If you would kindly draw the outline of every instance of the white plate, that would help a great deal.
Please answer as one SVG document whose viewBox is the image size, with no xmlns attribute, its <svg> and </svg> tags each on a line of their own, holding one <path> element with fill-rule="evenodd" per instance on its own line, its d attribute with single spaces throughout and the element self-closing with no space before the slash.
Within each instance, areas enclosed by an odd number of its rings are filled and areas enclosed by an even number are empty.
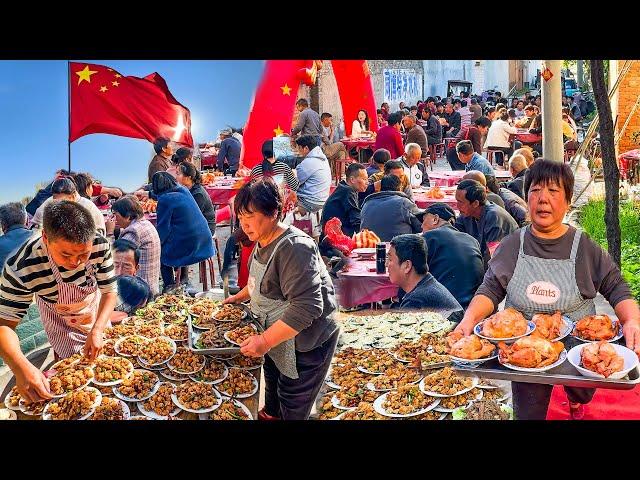
<svg viewBox="0 0 640 480">
<path fill-rule="evenodd" d="M 424 381 L 426 378 L 422 379 L 419 385 L 420 390 L 425 394 L 430 396 L 442 398 L 451 396 L 455 396 L 460 395 L 469 391 L 478 385 L 479 381 L 479 377 L 465 377 L 468 378 L 472 378 L 473 384 L 469 387 L 462 390 L 452 395 L 446 395 L 438 393 L 425 390 Z"/>
<path fill-rule="evenodd" d="M 369 371 L 358 365 L 357 370 L 360 371 L 360 372 L 372 375 L 381 375 L 385 373 L 383 372 L 375 372 Z"/>
<path fill-rule="evenodd" d="M 374 410 L 381 415 L 392 418 L 405 418 L 417 416 L 425 413 L 437 407 L 440 402 L 440 398 L 436 398 L 429 406 L 425 408 L 412 413 L 404 415 L 388 413 L 386 411 L 383 407 L 383 404 L 386 399 L 389 392 L 387 392 L 376 399 L 373 404 Z"/>
<path fill-rule="evenodd" d="M 479 389 L 479 394 L 477 395 L 475 399 L 470 400 L 464 407 L 468 407 L 475 401 L 481 400 L 483 396 L 483 391 Z M 442 408 L 439 406 L 433 409 L 435 411 L 443 413 L 452 413 L 455 409 L 456 408 L 452 409 Z M 458 408 L 460 407 L 455 407 Z"/>
<path fill-rule="evenodd" d="M 206 381 L 202 379 L 198 379 L 196 375 L 189 375 L 189 378 L 194 381 L 204 383 L 210 384 L 214 385 L 220 383 L 225 380 L 228 376 L 229 374 L 229 370 L 225 364 L 223 362 L 217 361 L 218 363 L 222 364 L 224 368 L 224 372 L 222 377 L 214 381 Z M 199 373 L 201 372 L 196 372 Z"/>
<path fill-rule="evenodd" d="M 325 384 L 331 388 L 335 390 L 341 390 L 342 388 L 329 379 L 325 379 Z"/>
<path fill-rule="evenodd" d="M 86 390 L 94 390 L 97 394 L 96 399 L 92 407 L 88 413 L 75 420 L 84 420 L 90 417 L 95 411 L 95 410 L 100 404 L 102 400 L 102 394 L 96 388 L 92 387 L 85 387 Z M 50 415 L 47 413 L 49 408 L 57 400 L 53 400 L 48 403 L 43 411 L 42 416 L 42 420 L 52 420 Z"/>
<path fill-rule="evenodd" d="M 129 406 L 122 400 L 118 399 L 118 401 L 120 404 L 123 410 L 123 420 L 129 420 L 131 416 L 131 414 Z"/>
<path fill-rule="evenodd" d="M 199 367 L 193 371 L 185 372 L 180 371 L 174 368 L 173 367 L 171 361 L 172 363 L 173 358 L 167 362 L 167 367 L 172 371 L 179 374 L 187 375 L 191 375 L 196 373 L 202 370 L 204 367 L 206 363 L 206 359 L 204 356 L 200 356 L 200 357 L 202 361 Z"/>
<path fill-rule="evenodd" d="M 110 386 L 114 386 L 122 383 L 125 379 L 130 378 L 134 371 L 134 365 L 127 359 L 123 359 L 128 361 L 130 367 L 129 370 L 129 374 L 122 379 L 110 382 L 98 382 L 95 378 L 95 363 L 92 369 L 94 374 L 92 381 L 95 385 L 107 387 Z M 101 358 L 106 358 L 106 356 L 101 356 L 98 360 Z M 117 357 L 110 357 L 113 358 L 119 358 Z"/>
<path fill-rule="evenodd" d="M 177 372 L 173 372 L 167 368 L 166 369 L 160 370 L 159 373 L 166 379 L 178 382 L 189 380 L 189 376 L 185 376 L 183 377 L 179 376 L 174 376 L 175 373 L 177 375 Z"/>
<path fill-rule="evenodd" d="M 624 358 L 624 366 L 622 371 L 613 373 L 610 377 L 604 377 L 603 375 L 587 369 L 581 366 L 581 357 L 582 349 L 588 344 L 584 343 L 574 347 L 568 352 L 567 357 L 568 361 L 584 376 L 586 377 L 616 380 L 622 379 L 634 368 L 639 364 L 638 356 L 631 350 L 624 346 L 616 344 L 610 345 L 616 350 L 617 354 Z"/>
<path fill-rule="evenodd" d="M 222 398 L 219 392 L 212 388 L 217 401 L 213 406 L 203 409 L 195 410 L 187 408 L 180 403 L 178 399 L 176 393 L 172 394 L 171 398 L 175 405 L 188 412 L 194 413 L 198 414 L 211 412 L 215 410 L 220 406 L 222 402 Z"/>
<path fill-rule="evenodd" d="M 4 404 L 7 409 L 15 411 L 21 411 L 20 407 L 19 405 L 15 407 L 10 406 L 9 401 L 9 399 L 11 395 L 11 390 L 9 394 L 8 393 L 4 400 Z"/>
<path fill-rule="evenodd" d="M 411 363 L 411 360 L 407 360 L 403 358 L 402 358 L 395 353 L 390 353 L 393 358 L 400 362 L 405 363 Z"/>
<path fill-rule="evenodd" d="M 51 366 L 49 370 L 57 370 L 57 367 L 65 361 L 67 359 L 61 359 L 61 360 L 55 363 Z M 64 368 L 67 368 L 76 364 L 82 359 L 80 358 L 78 358 L 66 367 Z"/>
<path fill-rule="evenodd" d="M 574 326 L 574 324 L 569 317 L 565 316 L 562 316 L 562 321 L 563 319 L 564 326 L 559 336 L 550 341 L 554 342 L 559 341 L 563 339 L 569 335 L 572 331 Z"/>
<path fill-rule="evenodd" d="M 233 403 L 244 412 L 248 415 L 249 419 L 247 420 L 255 420 L 251 412 L 246 405 L 245 405 L 237 400 L 234 400 Z M 199 420 L 212 420 L 209 418 L 210 414 L 211 413 L 202 413 L 204 414 L 199 414 Z"/>
<path fill-rule="evenodd" d="M 527 321 L 528 328 L 526 332 L 522 335 L 517 336 L 513 337 L 503 338 L 491 338 L 481 334 L 482 328 L 485 321 L 482 321 L 474 326 L 474 333 L 479 337 L 487 340 L 495 344 L 502 342 L 508 344 L 512 344 L 518 339 L 529 335 L 536 329 L 536 325 L 531 321 Z"/>
<path fill-rule="evenodd" d="M 372 391 L 379 392 L 387 392 L 395 389 L 396 388 L 382 389 L 376 389 L 373 383 L 371 382 L 366 383 L 366 388 Z M 412 382 L 409 383 L 411 384 L 419 384 L 423 377 L 421 376 L 416 381 Z"/>
<path fill-rule="evenodd" d="M 120 356 L 128 358 L 135 357 L 138 355 L 134 355 L 126 354 L 120 351 L 120 345 L 124 340 L 135 336 L 135 337 L 139 337 L 147 341 L 151 340 L 141 335 L 135 334 L 133 335 L 129 335 L 121 338 L 117 340 L 114 346 L 114 349 L 116 353 Z"/>
<path fill-rule="evenodd" d="M 113 387 L 113 392 L 116 397 L 127 402 L 139 402 L 147 399 L 157 392 L 160 384 L 159 377 L 155 384 L 150 393 L 146 396 L 142 398 L 138 398 L 128 397 L 120 393 L 118 389 L 120 385 Z"/>
<path fill-rule="evenodd" d="M 240 346 L 240 344 L 231 340 L 228 335 L 230 331 L 226 331 L 228 332 L 224 332 L 223 337 L 230 343 L 237 346 Z M 257 328 L 252 324 L 250 324 L 254 330 L 256 334 L 258 333 Z"/>
<path fill-rule="evenodd" d="M 623 331 L 622 325 L 619 325 L 617 335 L 612 338 L 613 339 L 605 340 L 606 341 L 610 343 L 621 339 L 624 336 Z M 573 334 L 571 336 L 582 342 L 587 343 L 594 343 L 598 341 L 599 340 L 587 340 Z M 614 320 L 612 321 L 615 323 L 619 323 L 618 321 Z M 574 326 L 575 328 L 575 323 Z"/>
<path fill-rule="evenodd" d="M 73 389 L 72 391 L 80 390 L 81 389 L 88 386 L 93 381 L 93 370 L 91 367 L 87 366 L 82 368 L 87 368 L 91 369 L 92 375 L 92 377 L 87 380 L 84 384 L 78 387 Z M 65 392 L 57 395 L 53 395 L 53 399 L 57 399 L 62 398 L 68 394 L 72 392 L 71 391 L 67 391 Z"/>
<path fill-rule="evenodd" d="M 36 413 L 27 408 L 27 404 L 25 403 L 23 399 L 21 399 L 19 403 L 19 411 L 20 411 L 24 414 L 30 416 L 40 416 L 41 414 Z"/>
<path fill-rule="evenodd" d="M 243 399 L 244 398 L 248 398 L 252 396 L 257 392 L 259 388 L 259 384 L 257 380 L 253 375 L 249 374 L 252 378 L 254 387 L 250 393 L 247 393 L 235 395 L 235 398 Z M 226 397 L 231 397 L 231 395 L 225 393 L 218 389 L 221 382 L 219 382 L 219 383 L 215 385 L 216 390 L 222 395 Z"/>
<path fill-rule="evenodd" d="M 134 415 L 136 416 L 132 416 L 127 420 L 152 420 L 152 419 L 143 415 Z"/>
<path fill-rule="evenodd" d="M 493 351 L 496 352 L 492 356 L 474 360 L 466 359 L 449 355 L 452 362 L 457 366 L 467 368 L 475 368 L 490 360 L 498 358 L 497 348 Z"/>
<path fill-rule="evenodd" d="M 138 410 L 145 416 L 155 420 L 168 420 L 168 416 L 163 416 L 156 413 L 148 410 L 144 408 L 143 402 L 139 402 L 137 405 Z M 183 410 L 177 406 L 172 412 L 171 411 L 169 416 L 176 416 Z M 167 385 L 171 385 L 173 388 L 174 395 L 177 388 L 172 383 L 168 382 L 161 382 L 157 389 L 159 389 L 161 385 L 165 384 Z"/>
<path fill-rule="evenodd" d="M 156 339 L 154 340 L 160 339 L 164 339 L 170 342 L 171 342 L 172 348 L 172 355 L 167 360 L 160 362 L 152 364 L 148 363 L 141 358 L 141 356 L 137 356 L 138 361 L 144 366 L 147 367 L 151 367 L 163 365 L 170 361 L 173 356 L 176 353 L 177 347 L 176 343 L 171 339 L 167 337 L 162 336 L 160 337 L 156 337 Z"/>
<path fill-rule="evenodd" d="M 338 409 L 345 410 L 350 411 L 348 410 L 353 410 L 358 407 L 348 407 L 342 406 L 339 402 L 339 401 L 335 395 L 333 395 L 331 401 L 332 405 L 336 408 Z"/>
<path fill-rule="evenodd" d="M 235 365 L 231 360 L 232 359 L 226 359 L 225 362 L 227 365 L 233 368 L 237 368 L 243 370 L 249 371 L 254 370 L 261 368 L 264 364 L 264 357 L 262 357 L 262 360 L 260 364 L 252 367 L 243 367 Z"/>
<path fill-rule="evenodd" d="M 552 369 L 561 364 L 566 360 L 567 356 L 567 350 L 565 349 L 561 352 L 557 361 L 545 367 L 539 368 L 528 368 L 512 365 L 508 363 L 499 362 L 504 366 L 513 370 L 524 372 L 543 372 Z"/>
</svg>

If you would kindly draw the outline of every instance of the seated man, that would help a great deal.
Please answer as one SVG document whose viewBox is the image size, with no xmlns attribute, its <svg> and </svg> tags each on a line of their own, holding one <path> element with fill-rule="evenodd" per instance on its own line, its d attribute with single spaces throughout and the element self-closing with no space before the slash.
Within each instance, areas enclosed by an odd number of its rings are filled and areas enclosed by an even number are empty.
<svg viewBox="0 0 640 480">
<path fill-rule="evenodd" d="M 487 194 L 487 200 L 505 209 L 513 218 L 520 227 L 524 226 L 530 222 L 530 218 L 528 210 L 528 206 L 525 201 L 509 190 L 503 187 L 499 187 L 496 181 L 495 177 L 490 176 L 486 177 L 480 171 L 470 171 L 462 178 L 475 180 L 479 182 L 485 187 Z"/>
<path fill-rule="evenodd" d="M 240 167 L 240 156 L 242 147 L 240 141 L 235 137 L 231 128 L 227 128 L 219 131 L 219 136 L 221 139 L 220 149 L 217 158 L 217 165 L 218 171 L 222 172 L 226 175 L 234 176 Z"/>
<path fill-rule="evenodd" d="M 484 271 L 484 264 L 478 241 L 470 235 L 457 231 L 453 225 L 456 218 L 454 210 L 447 204 L 438 202 L 430 205 L 423 214 L 422 224 L 423 236 L 427 245 L 428 257 L 427 261 L 429 270 L 436 280 L 447 288 L 465 310 L 467 308 L 477 289 L 483 281 Z"/>
<path fill-rule="evenodd" d="M 462 181 L 457 187 L 455 195 L 458 209 L 461 214 L 456 221 L 455 226 L 458 230 L 469 234 L 478 240 L 486 264 L 490 257 L 490 250 L 506 236 L 518 229 L 518 225 L 512 217 L 505 209 L 487 201 L 486 188 L 478 181 L 466 179 Z"/>
<path fill-rule="evenodd" d="M 413 201 L 413 196 L 411 186 L 404 170 L 403 163 L 398 160 L 388 160 L 384 166 L 384 171 L 376 173 L 369 177 L 369 185 L 366 191 L 359 196 L 360 200 L 360 205 L 362 205 L 366 197 L 375 192 L 379 192 L 381 187 L 381 181 L 383 177 L 390 174 L 397 176 L 400 180 L 400 191 L 406 194 L 409 199 Z"/>
<path fill-rule="evenodd" d="M 138 271 L 141 253 L 139 248 L 132 241 L 125 239 L 118 239 L 112 244 L 114 260 L 114 268 L 116 276 L 129 275 L 136 275 Z"/>
<path fill-rule="evenodd" d="M 360 230 L 360 207 L 358 197 L 358 193 L 363 192 L 368 188 L 368 179 L 364 165 L 357 163 L 351 163 L 346 170 L 346 180 L 342 180 L 334 191 L 327 200 L 323 208 L 321 224 L 323 233 L 325 223 L 332 218 L 336 217 L 342 222 L 342 231 L 349 237 Z"/>
<path fill-rule="evenodd" d="M 388 125 L 379 129 L 374 146 L 374 150 L 382 148 L 388 150 L 393 158 L 397 158 L 401 156 L 403 152 L 403 144 L 402 137 L 400 133 L 402 116 L 398 111 L 389 115 L 388 120 Z"/>
<path fill-rule="evenodd" d="M 367 169 L 367 176 L 370 177 L 375 174 L 380 173 L 384 175 L 385 163 L 392 159 L 389 151 L 383 148 L 382 148 L 375 151 L 372 157 L 371 165 Z"/>
<path fill-rule="evenodd" d="M 524 182 L 525 176 L 528 170 L 527 165 L 527 161 L 524 155 L 518 154 L 514 153 L 509 161 L 509 169 L 512 176 L 512 180 L 508 182 L 505 182 L 504 187 L 510 190 L 524 200 Z"/>
<path fill-rule="evenodd" d="M 395 236 L 391 241 L 391 245 L 387 259 L 389 276 L 392 283 L 400 287 L 399 297 L 401 298 L 399 308 L 404 309 L 428 309 L 440 313 L 450 321 L 458 322 L 462 319 L 463 313 L 462 307 L 452 294 L 429 272 L 427 260 L 427 246 L 423 237 L 419 235 L 407 234 Z"/>
<path fill-rule="evenodd" d="M 405 147 L 405 153 L 398 159 L 402 162 L 405 174 L 409 180 L 411 187 L 429 186 L 430 184 L 424 165 L 422 162 L 422 149 L 417 143 L 408 143 Z"/>
<path fill-rule="evenodd" d="M 339 141 L 339 136 L 333 124 L 332 114 L 326 112 L 321 114 L 322 134 L 322 142 L 321 147 L 331 166 L 335 170 L 335 162 L 338 160 L 343 160 L 347 158 L 347 152 L 343 143 Z M 341 172 L 336 171 L 336 175 L 341 175 Z"/>
<path fill-rule="evenodd" d="M 315 213 L 321 211 L 329 195 L 331 182 L 331 172 L 328 160 L 322 151 L 319 145 L 320 137 L 312 135 L 303 135 L 296 139 L 299 154 L 305 158 L 296 168 L 296 175 L 299 181 L 299 187 L 297 194 L 299 204 L 308 212 Z"/>
<path fill-rule="evenodd" d="M 476 170 L 480 171 L 486 175 L 495 176 L 495 172 L 493 168 L 486 158 L 483 157 L 474 151 L 472 143 L 468 140 L 460 141 L 456 146 L 456 151 L 458 155 L 458 159 L 465 165 L 465 171 Z"/>
<path fill-rule="evenodd" d="M 422 126 L 417 125 L 417 120 L 415 116 L 411 115 L 408 115 L 404 117 L 402 122 L 406 132 L 406 140 L 405 138 L 406 145 L 413 143 L 420 145 L 421 152 L 420 163 L 424 164 L 427 158 L 428 152 L 427 136 Z"/>
<path fill-rule="evenodd" d="M 469 170 L 462 178 L 462 180 L 468 179 L 475 180 L 479 182 L 485 187 L 487 194 L 487 200 L 496 204 L 503 208 L 505 208 L 504 202 L 501 197 L 497 194 L 491 191 L 487 187 L 488 179 L 496 177 L 486 176 L 481 172 L 476 170 Z"/>
<path fill-rule="evenodd" d="M 535 117 L 535 109 L 533 105 L 527 105 L 524 109 L 524 116 L 515 122 L 515 126 L 518 128 L 530 128 L 531 125 Z"/>
<path fill-rule="evenodd" d="M 381 241 L 390 241 L 394 236 L 406 233 L 421 233 L 421 223 L 415 216 L 419 211 L 416 206 L 404 193 L 400 192 L 400 180 L 397 176 L 390 174 L 383 177 L 381 184 L 381 191 L 368 196 L 362 205 L 361 218 L 361 229 L 367 229 L 377 234 Z"/>
<path fill-rule="evenodd" d="M 119 323 L 125 318 L 134 314 L 136 310 L 144 307 L 147 303 L 153 299 L 149 285 L 141 278 L 133 275 L 122 275 L 117 277 L 118 295 L 116 305 L 110 317 L 111 324 Z"/>
<path fill-rule="evenodd" d="M 0 206 L 0 227 L 2 231 L 0 238 L 0 274 L 2 271 L 6 260 L 16 252 L 31 236 L 33 232 L 26 228 L 27 215 L 24 206 L 18 202 L 13 202 Z"/>
</svg>

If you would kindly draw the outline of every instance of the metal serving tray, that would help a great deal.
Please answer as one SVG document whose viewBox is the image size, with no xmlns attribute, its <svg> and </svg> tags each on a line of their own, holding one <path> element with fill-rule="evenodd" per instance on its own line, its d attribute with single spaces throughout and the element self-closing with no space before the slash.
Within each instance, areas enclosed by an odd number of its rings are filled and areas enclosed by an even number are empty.
<svg viewBox="0 0 640 480">
<path fill-rule="evenodd" d="M 561 365 L 545 372 L 523 372 L 510 369 L 501 365 L 497 358 L 487 362 L 476 368 L 471 368 L 452 366 L 458 373 L 465 376 L 475 375 L 483 378 L 503 380 L 515 382 L 561 385 L 586 388 L 598 388 L 622 390 L 631 390 L 640 382 L 640 372 L 637 366 L 623 379 L 617 380 L 585 377 L 566 359 Z M 570 336 L 563 342 L 567 351 L 582 342 Z"/>
<path fill-rule="evenodd" d="M 187 321 L 188 329 L 188 348 L 193 352 L 197 354 L 210 355 L 230 355 L 234 356 L 240 353 L 240 347 L 233 345 L 227 347 L 203 349 L 196 348 L 195 345 L 200 335 L 206 331 L 200 331 L 193 328 L 190 314 Z M 263 332 L 264 330 L 256 318 L 249 309 L 247 305 L 241 304 L 240 306 L 246 311 L 249 322 L 256 326 L 259 332 Z"/>
</svg>

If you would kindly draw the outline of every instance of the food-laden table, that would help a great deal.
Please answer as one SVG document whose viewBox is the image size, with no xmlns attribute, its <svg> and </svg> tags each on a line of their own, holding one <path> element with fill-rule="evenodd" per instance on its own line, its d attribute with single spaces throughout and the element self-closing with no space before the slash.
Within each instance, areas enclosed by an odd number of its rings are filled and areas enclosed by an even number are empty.
<svg viewBox="0 0 640 480">
<path fill-rule="evenodd" d="M 529 129 L 518 129 L 518 133 L 510 135 L 511 140 L 517 140 L 526 145 L 533 145 L 542 141 L 542 135 L 529 133 Z"/>
<path fill-rule="evenodd" d="M 227 206 L 233 197 L 237 194 L 239 189 L 246 180 L 243 176 L 238 178 L 233 178 L 219 181 L 212 184 L 203 185 L 214 205 L 223 206 Z"/>
<path fill-rule="evenodd" d="M 455 171 L 427 172 L 431 186 L 452 187 L 458 184 L 462 179 L 462 177 L 468 172 L 461 170 Z M 510 172 L 505 170 L 500 170 L 494 169 L 496 178 L 498 182 L 509 180 L 511 176 Z"/>
<path fill-rule="evenodd" d="M 358 159 L 361 163 L 361 151 L 365 149 L 369 149 L 373 147 L 375 143 L 375 139 L 367 137 L 358 137 L 354 138 L 343 138 L 339 141 L 344 144 L 347 152 L 354 148 L 358 151 Z"/>
<path fill-rule="evenodd" d="M 376 273 L 376 260 L 361 260 L 351 257 L 345 271 L 338 272 L 338 279 L 334 281 L 339 305 L 349 308 L 364 304 L 374 303 L 391 298 L 398 294 L 398 287 L 391 282 L 387 273 L 381 274 Z"/>
<path fill-rule="evenodd" d="M 187 375 L 181 376 L 171 369 L 171 361 L 176 358 L 175 349 L 172 357 L 168 362 L 156 367 L 145 365 L 139 357 L 120 355 L 116 342 L 126 337 L 152 335 L 143 331 L 149 332 L 158 326 L 162 328 L 163 336 L 182 335 L 182 332 L 169 333 L 168 327 L 179 325 L 175 323 L 177 317 L 188 318 L 186 311 L 178 311 L 166 310 L 165 315 L 176 315 L 171 317 L 160 317 L 159 322 L 142 323 L 139 317 L 130 317 L 117 327 L 106 332 L 104 336 L 110 338 L 105 341 L 111 346 L 104 348 L 110 348 L 109 355 L 115 358 L 125 358 L 131 362 L 136 371 L 151 372 L 157 376 L 160 383 L 169 383 L 177 386 L 186 381 L 192 380 L 204 385 L 203 379 L 191 378 Z M 235 399 L 248 409 L 253 419 L 257 419 L 262 365 L 256 365 L 252 367 L 242 368 L 243 373 L 254 377 L 255 392 L 248 397 Z M 145 412 L 138 407 L 146 401 L 129 401 L 118 397 L 111 386 L 100 386 L 96 384 L 95 375 L 88 383 L 87 388 L 99 388 L 103 398 L 109 398 L 124 402 L 130 411 L 130 416 L 144 416 L 148 419 L 153 418 L 153 413 Z M 38 352 L 38 358 L 29 358 L 33 363 L 50 378 L 56 372 L 52 370 L 53 360 L 46 360 L 42 357 L 50 358 L 48 350 Z M 231 366 L 238 366 L 236 362 L 239 357 L 235 355 L 216 356 L 196 355 L 195 358 L 203 358 L 203 363 L 216 361 L 224 363 L 226 372 L 231 372 Z M 178 407 L 174 400 L 172 419 L 195 420 L 208 418 L 208 413 L 192 413 Z M 3 403 L 0 407 L 8 407 L 6 400 L 15 384 L 15 379 L 9 371 L 9 380 L 1 382 L 6 385 L 1 398 Z M 24 412 L 24 408 L 10 408 L 15 412 L 17 419 L 38 420 L 42 419 L 42 415 L 28 415 Z M 174 341 L 178 348 L 186 345 L 187 340 L 177 340 L 180 336 L 174 336 Z M 165 310 L 175 304 L 175 300 L 167 300 L 164 306 Z M 217 382 L 212 388 L 221 391 L 220 386 L 224 384 Z M 219 377 L 222 383 L 228 377 L 228 373 L 226 377 Z M 148 311 L 159 308 L 157 303 Z M 95 364 L 90 367 L 96 372 Z M 193 300 L 193 304 L 199 301 Z M 229 342 L 230 347 L 234 346 Z"/>
<path fill-rule="evenodd" d="M 417 188 L 413 189 L 413 195 L 414 201 L 419 208 L 426 208 L 434 203 L 445 203 L 452 207 L 455 211 L 457 207 L 457 202 L 455 196 L 456 187 L 439 187 L 437 193 L 431 188 Z M 442 198 L 438 198 L 443 194 Z"/>
</svg>

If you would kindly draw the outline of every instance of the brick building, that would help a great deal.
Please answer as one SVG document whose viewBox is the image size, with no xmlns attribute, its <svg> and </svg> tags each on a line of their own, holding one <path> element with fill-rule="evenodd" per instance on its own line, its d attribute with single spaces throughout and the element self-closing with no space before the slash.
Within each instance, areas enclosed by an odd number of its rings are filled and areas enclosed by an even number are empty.
<svg viewBox="0 0 640 480">
<path fill-rule="evenodd" d="M 640 61 L 633 62 L 629 71 L 623 79 L 619 86 L 617 94 L 613 98 L 612 105 L 613 115 L 618 117 L 616 124 L 616 133 L 618 134 L 626 122 L 640 95 Z M 640 131 L 640 108 L 637 108 L 630 120 L 618 145 L 618 151 L 621 153 L 631 150 L 640 148 L 640 137 L 638 141 L 633 141 L 633 134 Z M 615 67 L 613 59 L 610 65 L 613 71 L 612 74 L 617 76 L 617 71 L 622 68 L 624 61 L 617 61 L 617 70 Z"/>
</svg>

